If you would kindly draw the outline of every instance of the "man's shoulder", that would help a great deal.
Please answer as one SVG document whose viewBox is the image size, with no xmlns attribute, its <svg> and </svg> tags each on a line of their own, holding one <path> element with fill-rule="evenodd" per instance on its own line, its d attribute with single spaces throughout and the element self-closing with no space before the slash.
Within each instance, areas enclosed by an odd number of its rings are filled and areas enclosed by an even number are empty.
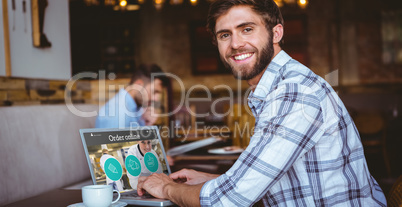
<svg viewBox="0 0 402 207">
<path fill-rule="evenodd" d="M 290 87 L 299 86 L 300 89 L 312 91 L 316 92 L 324 89 L 330 87 L 328 83 L 322 78 L 318 75 L 313 72 L 313 71 L 296 60 L 292 59 L 286 65 L 280 72 L 281 77 L 277 87 L 285 86 Z"/>
</svg>

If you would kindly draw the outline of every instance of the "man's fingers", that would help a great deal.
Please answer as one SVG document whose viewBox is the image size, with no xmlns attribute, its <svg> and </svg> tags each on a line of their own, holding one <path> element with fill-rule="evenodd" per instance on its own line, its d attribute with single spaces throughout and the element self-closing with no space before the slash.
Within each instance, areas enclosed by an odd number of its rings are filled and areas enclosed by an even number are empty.
<svg viewBox="0 0 402 207">
<path fill-rule="evenodd" d="M 178 179 L 180 175 L 177 173 L 173 173 L 168 176 L 174 180 Z"/>
<path fill-rule="evenodd" d="M 137 192 L 139 196 L 142 196 L 144 193 L 142 187 L 142 183 L 138 183 L 137 188 Z"/>
<path fill-rule="evenodd" d="M 146 180 L 148 178 L 145 176 L 140 176 L 138 180 L 138 182 L 142 182 Z"/>
<path fill-rule="evenodd" d="M 179 178 L 177 179 L 173 179 L 174 182 L 179 183 L 184 183 L 188 180 L 185 178 Z"/>
<path fill-rule="evenodd" d="M 148 178 L 146 177 L 139 177 L 138 181 L 137 190 L 138 195 L 141 196 L 145 193 L 145 190 L 143 189 L 144 181 Z"/>
<path fill-rule="evenodd" d="M 168 176 L 174 180 L 182 178 L 186 178 L 186 174 L 185 176 L 186 173 L 185 173 L 187 169 L 183 169 L 179 171 L 171 174 Z"/>
</svg>

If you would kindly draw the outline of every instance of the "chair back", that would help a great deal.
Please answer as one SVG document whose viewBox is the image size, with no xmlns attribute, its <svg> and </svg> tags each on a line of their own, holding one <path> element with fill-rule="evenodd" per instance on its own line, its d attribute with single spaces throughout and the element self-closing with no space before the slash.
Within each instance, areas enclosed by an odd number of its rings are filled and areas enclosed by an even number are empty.
<svg viewBox="0 0 402 207">
<path fill-rule="evenodd" d="M 255 119 L 247 105 L 239 104 L 233 104 L 232 108 L 230 109 L 229 106 L 226 106 L 230 112 L 226 118 L 226 122 L 228 127 L 230 128 L 232 135 L 232 143 L 234 146 L 238 146 L 243 148 L 247 147 L 250 141 L 251 136 L 252 136 L 254 131 Z"/>
<path fill-rule="evenodd" d="M 358 112 L 354 117 L 354 121 L 360 133 L 364 135 L 369 135 L 378 133 L 382 131 L 385 127 L 385 121 L 381 113 L 376 111 L 368 111 L 366 112 Z"/>
<path fill-rule="evenodd" d="M 175 123 L 176 127 L 185 127 L 183 128 L 187 130 L 190 126 L 192 130 L 193 129 L 195 128 L 196 116 L 196 109 L 195 105 L 191 105 L 188 107 L 187 107 L 184 105 L 179 109 L 177 113 L 174 114 Z"/>
<path fill-rule="evenodd" d="M 377 111 L 359 111 L 361 112 L 356 112 L 353 118 L 360 135 L 361 141 L 363 145 L 365 153 L 375 153 L 379 155 L 382 154 L 387 175 L 391 177 L 391 168 L 390 161 L 388 157 L 387 142 L 387 129 L 386 122 L 384 116 L 381 112 Z"/>
<path fill-rule="evenodd" d="M 394 184 L 391 189 L 388 198 L 388 206 L 391 207 L 402 207 L 402 175 L 401 175 Z"/>
</svg>

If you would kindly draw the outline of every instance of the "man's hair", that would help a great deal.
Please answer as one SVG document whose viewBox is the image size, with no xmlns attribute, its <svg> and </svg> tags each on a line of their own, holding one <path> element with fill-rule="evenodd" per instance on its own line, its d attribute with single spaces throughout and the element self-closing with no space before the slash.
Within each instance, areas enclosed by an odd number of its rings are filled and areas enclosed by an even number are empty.
<svg viewBox="0 0 402 207">
<path fill-rule="evenodd" d="M 273 27 L 280 23 L 284 27 L 284 21 L 281 13 L 279 9 L 274 0 L 216 0 L 210 6 L 208 15 L 207 20 L 207 29 L 212 33 L 213 37 L 213 43 L 216 44 L 216 33 L 215 28 L 217 19 L 221 16 L 227 13 L 232 7 L 237 6 L 250 6 L 251 9 L 262 17 L 264 21 L 266 27 L 268 31 L 271 31 Z M 283 39 L 279 43 L 282 47 Z"/>
<path fill-rule="evenodd" d="M 169 80 L 160 67 L 155 64 L 141 64 L 133 73 L 131 79 L 129 83 L 129 85 L 133 84 L 136 80 L 140 79 L 144 81 L 146 83 L 150 82 L 153 74 L 155 79 L 157 79 L 161 80 L 163 86 L 166 87 L 169 85 Z"/>
</svg>

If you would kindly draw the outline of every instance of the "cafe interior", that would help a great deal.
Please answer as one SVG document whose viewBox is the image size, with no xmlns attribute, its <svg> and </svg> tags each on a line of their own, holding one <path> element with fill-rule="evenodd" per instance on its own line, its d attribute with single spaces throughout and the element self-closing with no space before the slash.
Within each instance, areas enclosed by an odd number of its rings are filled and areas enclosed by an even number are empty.
<svg viewBox="0 0 402 207">
<path fill-rule="evenodd" d="M 187 144 L 199 143 L 212 137 L 219 138 L 207 145 L 196 147 L 174 156 L 170 167 L 172 172 L 185 168 L 189 168 L 211 173 L 223 173 L 231 167 L 252 138 L 255 120 L 247 105 L 247 97 L 251 89 L 246 81 L 236 80 L 228 69 L 224 67 L 210 35 L 205 26 L 209 6 L 214 0 L 47 0 L 2 0 L 0 28 L 1 37 L 0 44 L 0 155 L 9 157 L 0 161 L 2 175 L 0 179 L 0 205 L 23 206 L 44 193 L 60 189 L 90 179 L 90 174 L 78 130 L 82 128 L 93 128 L 98 110 L 122 88 L 126 87 L 134 70 L 141 64 L 156 64 L 167 74 L 171 81 L 168 87 L 164 88 L 161 99 L 154 103 L 158 117 L 155 124 L 159 127 L 165 151 Z M 397 0 L 275 0 L 284 18 L 284 41 L 283 50 L 326 80 L 338 94 L 353 119 L 359 133 L 370 172 L 378 182 L 388 199 L 392 192 L 401 191 L 401 181 L 402 115 L 402 2 Z M 41 185 L 39 180 L 48 180 L 47 184 Z M 8 190 L 17 183 L 16 189 Z"/>
</svg>

